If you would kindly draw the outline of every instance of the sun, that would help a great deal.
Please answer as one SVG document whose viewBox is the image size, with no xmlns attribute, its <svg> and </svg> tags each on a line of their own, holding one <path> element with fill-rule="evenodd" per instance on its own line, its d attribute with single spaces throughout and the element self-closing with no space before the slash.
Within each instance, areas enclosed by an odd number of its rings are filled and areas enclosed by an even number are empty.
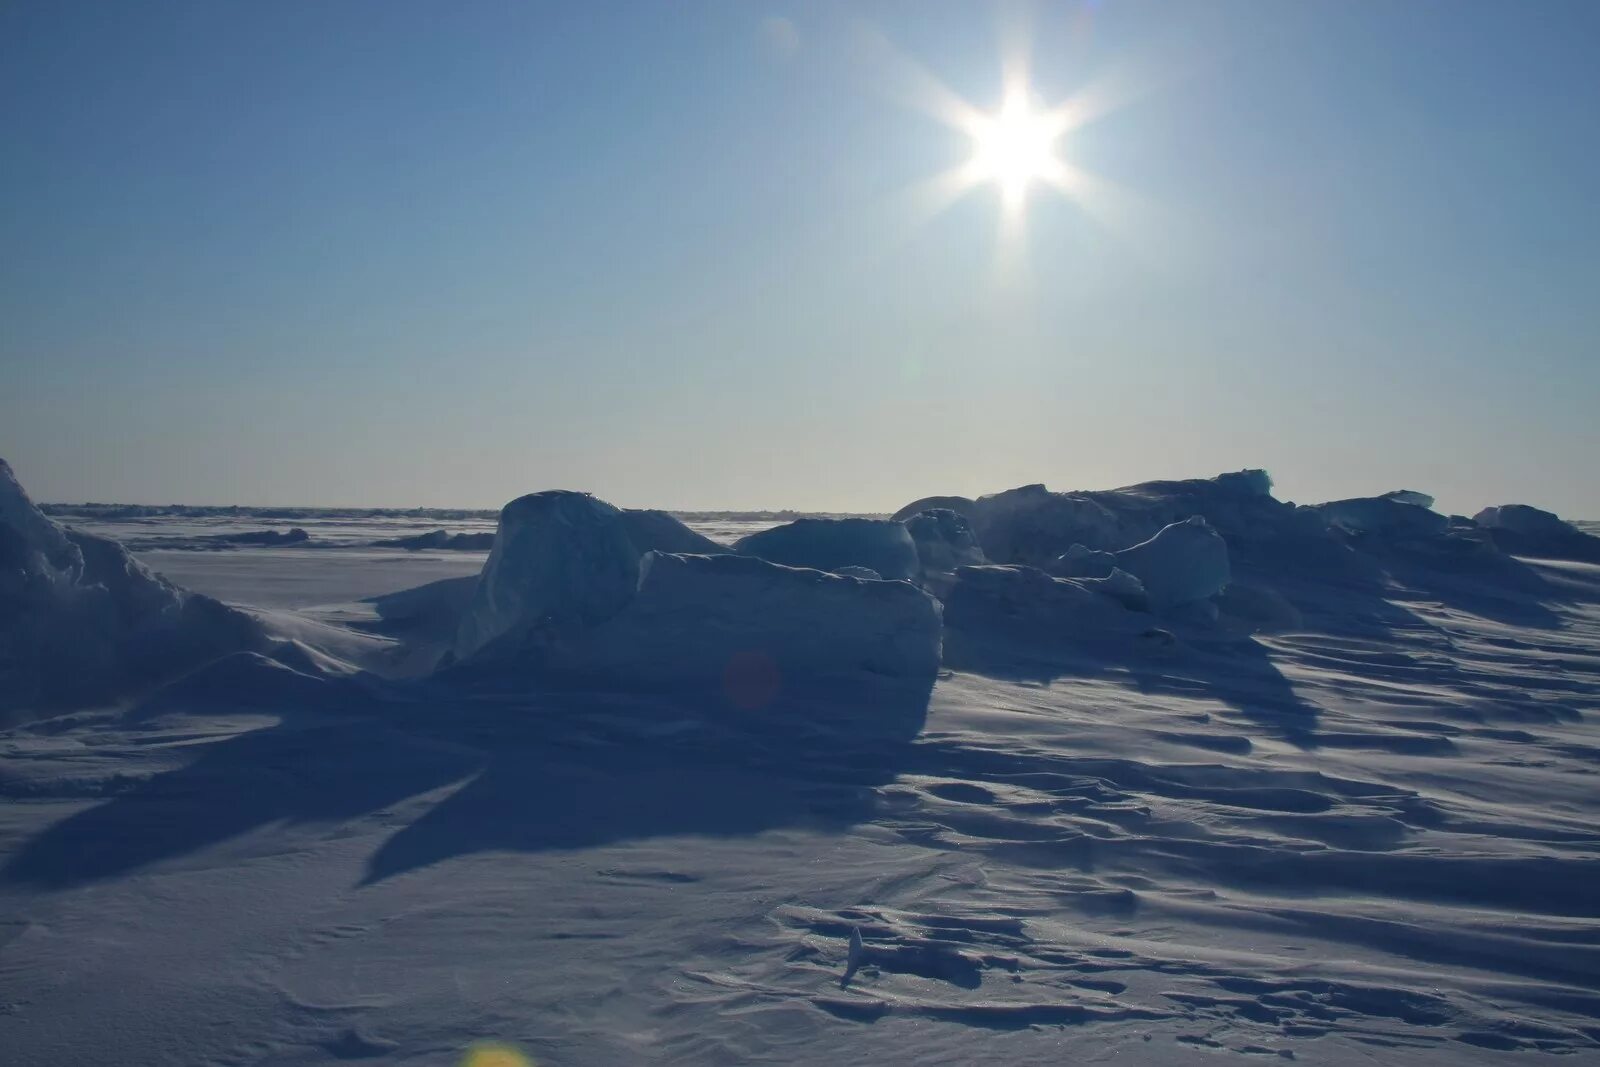
<svg viewBox="0 0 1600 1067">
<path fill-rule="evenodd" d="M 1016 203 L 1025 198 L 1029 186 L 1036 181 L 1056 182 L 1062 166 L 1054 151 L 1065 127 L 1057 115 L 1032 109 L 1026 93 L 1011 92 L 997 112 L 973 117 L 968 131 L 973 140 L 973 153 L 969 166 L 969 177 L 975 181 L 991 181 L 997 184 L 1007 202 Z"/>
</svg>

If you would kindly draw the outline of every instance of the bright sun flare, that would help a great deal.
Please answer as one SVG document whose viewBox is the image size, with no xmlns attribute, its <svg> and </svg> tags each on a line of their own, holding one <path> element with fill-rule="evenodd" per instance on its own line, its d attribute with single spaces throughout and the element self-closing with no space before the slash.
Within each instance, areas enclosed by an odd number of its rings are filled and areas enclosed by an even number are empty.
<svg viewBox="0 0 1600 1067">
<path fill-rule="evenodd" d="M 1034 181 L 1059 182 L 1061 164 L 1055 155 L 1055 144 L 1065 130 L 1058 114 L 1033 110 L 1023 93 L 1011 93 L 997 112 L 976 118 L 968 129 L 974 141 L 974 151 L 970 166 L 970 177 L 976 181 L 993 181 L 999 185 L 1006 200 L 1013 203 L 1020 201 Z"/>
</svg>

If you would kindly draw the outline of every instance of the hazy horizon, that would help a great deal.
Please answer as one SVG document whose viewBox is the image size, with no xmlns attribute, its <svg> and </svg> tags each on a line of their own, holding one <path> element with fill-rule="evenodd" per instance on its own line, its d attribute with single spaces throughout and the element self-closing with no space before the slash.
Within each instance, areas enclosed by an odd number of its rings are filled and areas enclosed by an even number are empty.
<svg viewBox="0 0 1600 1067">
<path fill-rule="evenodd" d="M 383 502 L 355 503 L 333 501 L 308 503 L 296 500 L 134 500 L 87 497 L 72 499 L 57 499 L 30 494 L 38 504 L 48 507 L 103 505 L 159 508 L 166 507 L 269 509 L 423 511 L 455 511 L 496 512 L 518 496 L 547 489 L 593 491 L 578 486 L 536 485 L 494 504 L 432 503 L 428 504 Z M 927 496 L 948 495 L 976 497 L 1033 483 L 1018 483 L 970 494 L 937 492 L 915 494 L 888 506 L 852 510 L 836 508 L 804 508 L 782 503 L 711 507 L 690 507 L 659 501 L 608 500 L 620 507 L 657 509 L 676 514 L 763 514 L 792 513 L 810 515 L 891 515 L 907 504 Z M 1290 494 L 1274 480 L 1273 496 L 1297 504 L 1313 504 L 1341 498 L 1315 498 Z M 1506 500 L 1454 509 L 1436 501 L 1435 511 L 1470 516 L 1487 507 L 1498 504 L 1526 502 Z M 1047 485 L 1055 491 L 1099 491 L 1126 488 L 1126 485 Z M 1595 516 L 1568 512 L 1561 517 L 1582 522 L 1595 522 Z M 1373 490 L 1359 495 L 1378 495 L 1391 490 Z"/>
<path fill-rule="evenodd" d="M 1576 518 L 1598 517 L 1600 274 L 1600 69 L 1591 61 L 1600 15 L 1594 4 L 1090 3 L 1028 7 L 967 4 L 425 5 L 30 4 L 0 10 L 0 103 L 11 151 L 1 175 L 0 450 L 38 501 L 491 508 L 538 488 L 581 488 L 621 505 L 694 510 L 890 511 L 924 494 L 978 495 L 1032 482 L 1082 490 L 1264 466 L 1284 499 L 1306 502 L 1418 488 L 1451 513 L 1522 501 Z M 928 113 L 956 98 L 993 112 L 1023 41 L 1032 104 L 1076 108 L 1058 154 L 1085 179 L 1064 193 L 1040 184 L 1009 221 L 999 186 L 982 182 L 935 211 L 933 180 L 973 154 L 971 137 Z"/>
</svg>

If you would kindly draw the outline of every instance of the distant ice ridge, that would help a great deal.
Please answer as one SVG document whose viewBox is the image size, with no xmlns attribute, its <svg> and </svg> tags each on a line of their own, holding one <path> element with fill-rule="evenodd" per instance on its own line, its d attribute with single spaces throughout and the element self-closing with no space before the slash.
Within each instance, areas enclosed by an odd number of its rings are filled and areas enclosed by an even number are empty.
<svg viewBox="0 0 1600 1067">
<path fill-rule="evenodd" d="M 641 551 L 629 533 L 630 520 L 651 544 L 672 544 L 697 536 L 661 512 L 644 523 L 585 493 L 550 491 L 523 496 L 503 509 L 494 546 L 456 633 L 455 659 L 468 663 L 520 664 L 550 675 L 574 675 L 620 684 L 719 682 L 755 663 L 791 679 L 867 672 L 891 677 L 932 679 L 941 656 L 939 602 L 909 582 L 864 580 L 742 555 Z M 877 563 L 915 571 L 915 548 L 902 525 L 881 523 L 894 528 L 892 538 L 875 527 L 805 527 L 776 539 L 784 552 L 835 552 L 830 561 L 851 557 L 859 543 L 878 550 Z"/>
<path fill-rule="evenodd" d="M 1600 561 L 1600 540 L 1547 513 L 1520 504 L 1488 509 L 1474 520 L 1435 513 L 1431 495 L 1408 489 L 1308 506 L 1276 500 L 1266 471 L 1244 470 L 1202 479 L 1152 481 L 1114 490 L 1055 492 L 1038 483 L 979 497 L 939 496 L 921 498 L 901 509 L 894 518 L 915 527 L 936 510 L 967 524 L 975 536 L 974 550 L 995 566 L 1037 568 L 1041 577 L 958 568 L 953 583 L 929 583 L 952 607 L 952 618 L 973 619 L 972 598 L 1003 602 L 1027 616 L 1019 601 L 1035 594 L 1053 606 L 1044 613 L 1055 618 L 1082 593 L 1096 592 L 1129 608 L 1205 623 L 1224 602 L 1252 618 L 1293 619 L 1293 606 L 1259 582 L 1260 576 L 1284 567 L 1302 576 L 1307 567 L 1371 575 L 1407 557 L 1415 563 L 1432 558 L 1480 561 L 1478 566 L 1505 566 L 1501 553 Z M 1248 561 L 1255 585 L 1233 586 L 1240 559 Z M 1042 581 L 1044 575 L 1071 582 L 1076 592 Z"/>
<path fill-rule="evenodd" d="M 1030 565 L 1048 570 L 1073 547 L 1114 553 L 1154 537 L 1163 528 L 1200 514 L 1226 541 L 1249 541 L 1267 537 L 1297 522 L 1294 507 L 1271 497 L 1271 482 L 1265 471 L 1247 470 L 1205 479 L 1150 482 L 1115 490 L 1055 492 L 1038 483 L 973 499 L 949 496 L 923 498 L 899 510 L 894 517 L 903 521 L 934 507 L 956 512 L 970 523 L 982 552 L 994 563 Z M 1299 520 L 1302 525 L 1321 525 L 1314 520 Z"/>
<path fill-rule="evenodd" d="M 34 506 L 6 463 L 0 459 L 0 709 L 78 704 L 111 698 L 163 680 L 225 654 L 265 648 L 270 642 L 260 625 L 249 616 L 208 597 L 185 591 L 146 569 L 118 543 L 57 525 Z"/>
</svg>

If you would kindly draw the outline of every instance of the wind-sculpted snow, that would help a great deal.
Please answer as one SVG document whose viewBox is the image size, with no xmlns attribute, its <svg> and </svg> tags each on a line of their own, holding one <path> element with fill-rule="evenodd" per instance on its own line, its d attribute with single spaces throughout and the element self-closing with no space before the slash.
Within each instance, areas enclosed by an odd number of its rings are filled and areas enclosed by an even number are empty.
<svg viewBox="0 0 1600 1067">
<path fill-rule="evenodd" d="M 218 659 L 139 701 L 0 729 L 0 890 L 8 925 L 0 961 L 0 1057 L 8 1062 L 152 1064 L 454 1063 L 478 1043 L 516 1044 L 538 1064 L 1111 1063 L 1150 1067 L 1200 1060 L 1451 1067 L 1600 1058 L 1600 565 L 1508 550 L 1499 517 L 1409 521 L 1425 496 L 1408 490 L 1324 512 L 1273 501 L 1260 474 L 1089 493 L 1126 543 L 1093 546 L 1082 522 L 1053 534 L 1018 512 L 1009 530 L 1055 572 L 1014 562 L 957 568 L 935 602 L 908 581 L 861 580 L 739 556 L 645 554 L 631 595 L 603 620 L 582 622 L 583 591 L 514 626 L 516 658 L 383 681 L 329 660 L 328 617 L 304 620 L 301 643 Z M 1185 582 L 1216 536 L 1226 543 L 1227 582 L 1202 611 L 1157 611 L 1119 556 L 1172 526 L 1205 542 L 1172 555 Z M 378 598 L 364 621 L 403 643 L 435 630 L 478 590 L 457 579 Z M 4 543 L 6 563 L 84 551 L 36 524 Z M 565 684 L 538 685 L 525 668 L 544 657 Z M 320 554 L 282 551 L 262 556 L 287 571 Z M 605 511 L 584 507 L 572 530 L 607 528 Z"/>
<path fill-rule="evenodd" d="M 733 546 L 736 552 L 783 565 L 833 571 L 848 565 L 868 568 L 887 580 L 912 579 L 920 575 L 917 547 L 905 525 L 896 521 L 858 518 L 842 519 L 806 518 L 743 537 Z"/>
<path fill-rule="evenodd" d="M 146 569 L 115 542 L 56 525 L 34 507 L 5 462 L 0 459 L 0 711 L 86 703 L 128 693 L 227 652 L 264 646 L 266 639 L 259 626 L 246 615 L 208 598 L 182 590 Z"/>
</svg>

